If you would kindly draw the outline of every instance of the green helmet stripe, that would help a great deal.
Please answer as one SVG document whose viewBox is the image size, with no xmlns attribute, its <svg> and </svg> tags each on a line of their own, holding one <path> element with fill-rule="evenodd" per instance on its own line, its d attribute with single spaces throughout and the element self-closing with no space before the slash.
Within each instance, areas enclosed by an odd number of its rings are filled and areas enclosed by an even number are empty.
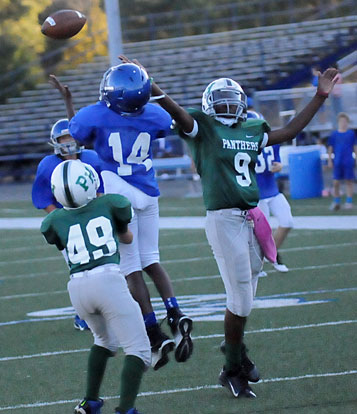
<svg viewBox="0 0 357 414">
<path fill-rule="evenodd" d="M 66 199 L 70 208 L 71 206 L 72 208 L 77 207 L 76 203 L 74 201 L 70 190 L 68 181 L 69 167 L 70 162 L 65 162 L 63 168 L 63 181 Z"/>
</svg>

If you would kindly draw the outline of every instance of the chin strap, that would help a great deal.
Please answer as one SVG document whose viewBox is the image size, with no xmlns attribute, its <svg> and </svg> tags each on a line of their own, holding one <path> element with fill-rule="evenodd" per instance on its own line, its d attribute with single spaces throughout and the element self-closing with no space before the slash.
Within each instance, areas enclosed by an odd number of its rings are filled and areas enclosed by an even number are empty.
<svg viewBox="0 0 357 414">
<path fill-rule="evenodd" d="M 216 120 L 226 126 L 230 127 L 239 121 L 233 118 L 228 118 L 215 116 L 215 120 Z"/>
</svg>

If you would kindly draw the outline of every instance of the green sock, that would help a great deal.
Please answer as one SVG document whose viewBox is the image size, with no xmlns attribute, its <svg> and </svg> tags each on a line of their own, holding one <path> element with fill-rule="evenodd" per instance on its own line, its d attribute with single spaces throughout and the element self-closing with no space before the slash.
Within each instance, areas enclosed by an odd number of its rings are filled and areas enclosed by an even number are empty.
<svg viewBox="0 0 357 414">
<path fill-rule="evenodd" d="M 125 358 L 123 367 L 121 375 L 120 396 L 120 402 L 119 407 L 115 409 L 121 412 L 119 413 L 126 413 L 129 409 L 133 408 L 139 389 L 142 377 L 144 373 L 145 369 L 145 365 L 143 361 L 139 358 L 133 355 L 127 355 Z"/>
<path fill-rule="evenodd" d="M 108 358 L 112 356 L 112 352 L 105 348 L 96 345 L 92 345 L 88 359 L 87 385 L 86 399 L 91 400 L 97 400 L 99 396 L 99 392 L 100 388 L 103 378 Z"/>
<path fill-rule="evenodd" d="M 225 346 L 225 352 L 226 360 L 225 369 L 227 370 L 231 370 L 235 371 L 240 368 L 241 364 L 241 344 L 232 344 L 226 343 Z"/>
</svg>

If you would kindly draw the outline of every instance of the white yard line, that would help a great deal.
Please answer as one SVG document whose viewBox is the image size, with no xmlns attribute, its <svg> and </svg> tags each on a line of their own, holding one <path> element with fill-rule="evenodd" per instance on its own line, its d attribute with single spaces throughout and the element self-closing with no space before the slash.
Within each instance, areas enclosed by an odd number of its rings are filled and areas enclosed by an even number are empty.
<svg viewBox="0 0 357 414">
<path fill-rule="evenodd" d="M 318 250 L 330 248 L 335 248 L 355 246 L 357 245 L 357 242 L 348 242 L 335 244 L 314 245 L 299 247 L 295 247 L 279 249 L 279 251 L 284 252 L 295 252 L 316 249 Z M 202 242 L 182 243 L 176 244 L 164 245 L 159 247 L 160 251 L 173 250 L 180 248 L 205 247 L 210 247 L 207 241 Z M 2 248 L 0 251 L 0 257 L 3 253 L 5 256 L 9 252 L 15 253 L 22 252 L 32 252 L 35 250 L 43 250 L 44 246 L 43 240 L 40 245 L 36 246 L 33 245 L 29 246 L 30 245 L 13 248 L 15 247 Z"/>
<path fill-rule="evenodd" d="M 263 384 L 277 382 L 297 381 L 302 380 L 320 378 L 354 375 L 357 375 L 357 370 L 348 370 L 350 371 L 332 372 L 317 374 L 309 374 L 291 377 L 281 377 L 265 379 L 254 385 L 257 386 Z M 138 394 L 138 397 L 144 397 L 157 395 L 192 392 L 204 390 L 219 389 L 223 386 L 215 384 L 213 385 L 204 385 L 193 387 L 180 388 L 157 391 L 149 391 Z M 73 404 L 78 402 L 77 398 L 72 400 L 64 400 L 44 402 L 39 402 L 27 404 L 22 404 L 4 407 L 0 407 L 0 411 L 13 410 L 19 409 L 34 408 L 64 404 Z M 103 399 L 106 400 L 119 399 L 119 394 L 114 396 L 104 396 Z"/>
<path fill-rule="evenodd" d="M 353 287 L 349 288 L 325 289 L 321 290 L 281 293 L 272 295 L 262 296 L 258 296 L 255 298 L 260 299 L 281 297 L 296 296 L 325 293 L 344 292 L 348 292 L 357 290 L 357 287 Z M 39 292 L 20 294 L 12 295 L 0 296 L 0 300 L 7 300 L 20 299 L 32 297 L 36 297 L 53 295 L 64 294 L 68 294 L 68 290 L 62 290 L 58 291 Z M 207 279 L 217 279 L 221 277 L 218 275 L 211 276 L 207 276 L 187 278 L 179 279 L 175 282 L 180 282 L 200 280 Z M 156 298 L 152 298 L 153 301 L 160 302 L 161 298 Z M 148 282 L 148 284 L 153 284 L 153 282 Z M 183 296 L 177 298 L 185 298 Z M 352 264 L 357 265 L 357 262 Z M 0 321 L 0 326 L 2 324 Z"/>
<path fill-rule="evenodd" d="M 294 216 L 294 229 L 332 229 L 357 230 L 357 216 L 337 216 Z M 160 217 L 160 229 L 203 229 L 204 227 L 205 217 L 198 216 L 194 217 L 180 216 L 182 217 Z M 43 218 L 41 217 L 30 217 L 26 218 L 0 218 L 0 229 L 39 229 Z M 272 217 L 271 222 L 272 227 L 276 227 L 278 222 Z"/>
<path fill-rule="evenodd" d="M 321 323 L 302 325 L 292 326 L 288 326 L 273 328 L 266 328 L 255 330 L 249 330 L 245 332 L 246 335 L 250 334 L 267 333 L 295 330 L 313 328 L 328 327 L 349 324 L 353 324 L 357 323 L 357 320 L 341 320 L 339 321 L 333 321 Z M 16 360 L 22 360 L 43 357 L 63 355 L 67 354 L 84 352 L 88 352 L 90 348 L 82 348 L 84 349 L 66 350 L 62 350 L 53 352 L 49 352 L 26 355 L 17 356 L 5 357 L 0 358 L 0 362 L 6 362 Z M 222 334 L 213 334 L 209 335 L 205 335 L 197 336 L 192 337 L 193 340 L 203 340 L 208 339 L 221 338 L 225 336 Z"/>
</svg>

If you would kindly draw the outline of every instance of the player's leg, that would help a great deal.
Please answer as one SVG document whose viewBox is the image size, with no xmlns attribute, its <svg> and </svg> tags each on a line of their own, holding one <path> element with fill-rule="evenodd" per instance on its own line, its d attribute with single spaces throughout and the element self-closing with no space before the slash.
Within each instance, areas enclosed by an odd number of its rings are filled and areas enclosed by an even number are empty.
<svg viewBox="0 0 357 414">
<path fill-rule="evenodd" d="M 139 304 L 145 319 L 150 323 L 155 323 L 156 320 L 151 303 L 149 291 L 143 278 L 141 262 L 139 250 L 139 234 L 138 225 L 140 212 L 142 207 L 146 201 L 145 194 L 136 188 L 129 184 L 115 173 L 108 171 L 103 171 L 102 176 L 104 183 L 105 193 L 121 194 L 127 197 L 131 203 L 134 210 L 134 214 L 129 224 L 129 228 L 133 234 L 133 241 L 129 244 L 125 244 L 121 243 L 119 247 L 120 253 L 120 268 L 122 273 L 126 275 L 127 281 L 130 291 L 134 298 Z"/>
<path fill-rule="evenodd" d="M 74 320 L 73 324 L 75 329 L 82 331 L 89 330 L 89 328 L 85 320 L 80 318 L 78 314 L 76 314 L 74 318 Z M 61 252 L 66 262 L 66 263 L 68 267 L 68 257 L 67 253 L 65 249 L 64 248 Z"/>
<path fill-rule="evenodd" d="M 344 165 L 344 176 L 346 188 L 346 201 L 344 205 L 345 210 L 346 209 L 352 209 L 353 207 L 353 197 L 354 177 L 355 179 L 354 170 L 354 161 L 351 163 L 347 163 L 349 164 Z"/>
<path fill-rule="evenodd" d="M 100 292 L 97 305 L 104 316 L 110 332 L 114 333 L 119 345 L 124 349 L 125 356 L 121 374 L 120 391 L 119 389 L 120 398 L 119 405 L 116 409 L 117 412 L 124 413 L 134 408 L 135 401 L 140 387 L 142 377 L 145 371 L 150 364 L 151 360 L 151 350 L 140 308 L 136 301 L 132 297 L 125 282 L 124 276 L 119 278 L 117 272 L 106 272 L 104 282 L 99 274 L 97 277 L 97 285 Z"/>
<path fill-rule="evenodd" d="M 249 251 L 249 234 L 250 230 L 244 217 L 232 215 L 232 210 L 219 210 L 217 211 L 208 211 L 205 225 L 207 238 L 212 249 L 224 284 L 227 296 L 227 306 L 224 323 L 225 335 L 225 364 L 219 376 L 219 382 L 230 390 L 235 397 L 254 397 L 255 395 L 248 384 L 248 380 L 244 374 L 242 367 L 242 353 L 244 330 L 247 317 L 250 313 L 253 301 L 253 290 L 251 280 L 251 273 Z"/>
<path fill-rule="evenodd" d="M 139 303 L 143 316 L 148 319 L 153 312 L 153 308 L 151 303 L 149 291 L 143 277 L 139 249 L 139 219 L 140 211 L 135 209 L 134 210 L 134 215 L 131 222 L 128 227 L 133 234 L 133 240 L 131 244 L 125 244 L 121 243 L 119 248 L 120 252 L 120 267 L 121 271 L 126 277 L 130 292 L 134 298 Z"/>
<path fill-rule="evenodd" d="M 193 349 L 193 343 L 190 335 L 191 335 L 193 324 L 192 319 L 183 313 L 179 307 L 178 303 L 173 291 L 171 282 L 168 275 L 163 267 L 158 263 L 154 263 L 144 269 L 152 279 L 164 302 L 167 312 L 167 318 L 170 329 L 175 341 L 175 358 L 177 362 L 184 362 L 192 355 Z"/>
<path fill-rule="evenodd" d="M 345 201 L 344 208 L 347 209 L 352 209 L 353 207 L 353 189 L 354 183 L 353 179 L 346 179 L 346 203 Z"/>
<path fill-rule="evenodd" d="M 339 165 L 334 164 L 333 169 L 333 191 L 332 189 L 333 201 L 329 208 L 332 211 L 336 211 L 340 209 L 341 204 L 340 187 L 340 183 L 343 178 L 343 167 Z"/>
<path fill-rule="evenodd" d="M 116 342 L 110 339 L 110 335 L 108 331 L 106 322 L 102 315 L 97 313 L 91 297 L 90 288 L 86 282 L 86 277 L 71 279 L 68 285 L 68 289 L 71 301 L 75 309 L 81 317 L 86 319 L 90 325 L 92 333 L 94 337 L 94 343 L 89 353 L 87 367 L 87 381 L 85 397 L 75 408 L 74 412 L 80 414 L 99 414 L 103 405 L 103 401 L 99 396 L 100 389 L 106 368 L 108 358 L 114 355 L 117 349 Z M 85 300 L 81 300 L 84 296 Z"/>
<path fill-rule="evenodd" d="M 174 341 L 169 338 L 161 329 L 156 318 L 151 302 L 150 293 L 143 277 L 139 248 L 139 235 L 140 217 L 143 210 L 134 209 L 134 215 L 129 227 L 133 234 L 133 243 L 126 245 L 120 243 L 120 249 L 121 261 L 120 266 L 121 270 L 126 276 L 129 289 L 133 297 L 138 303 L 141 309 L 147 331 L 152 347 L 153 354 L 152 363 L 155 371 L 165 365 L 168 361 L 168 353 L 174 349 Z"/>
<path fill-rule="evenodd" d="M 278 219 L 278 227 L 275 231 L 273 236 L 276 244 L 277 250 L 280 248 L 284 241 L 294 224 L 290 206 L 285 196 L 281 192 L 278 195 L 272 198 L 270 204 L 271 214 Z M 282 260 L 281 255 L 278 250 L 277 260 L 274 264 L 275 269 L 281 272 L 286 272 L 289 270 Z"/>
<path fill-rule="evenodd" d="M 145 320 L 146 319 L 155 318 L 154 323 L 156 320 L 150 298 L 150 294 L 146 284 L 143 278 L 140 258 L 139 249 L 139 240 L 138 236 L 139 232 L 138 225 L 139 227 L 139 219 L 140 211 L 135 209 L 134 210 L 134 215 L 131 222 L 129 224 L 129 228 L 133 234 L 133 241 L 129 244 L 125 244 L 121 243 L 119 248 L 120 250 L 120 267 L 121 271 L 126 277 L 128 286 L 131 293 L 135 300 L 138 302 Z"/>
<path fill-rule="evenodd" d="M 94 336 L 95 344 L 92 349 L 88 368 L 88 385 L 87 394 L 91 396 L 76 407 L 76 413 L 100 413 L 100 411 L 93 411 L 93 406 L 96 410 L 95 402 L 103 404 L 99 398 L 95 400 L 95 393 L 99 391 L 100 384 L 104 373 L 107 358 L 115 353 L 119 345 L 124 349 L 125 355 L 121 376 L 120 391 L 120 404 L 116 411 L 125 413 L 134 407 L 135 400 L 138 393 L 143 373 L 150 364 L 151 356 L 150 344 L 146 332 L 140 308 L 130 293 L 124 277 L 119 271 L 118 265 L 106 265 L 101 267 L 103 271 L 97 272 L 98 268 L 90 271 L 80 291 L 75 294 L 70 293 L 74 305 L 79 307 L 80 314 L 85 314 Z M 106 354 L 99 351 L 104 349 L 111 351 Z M 89 410 L 81 411 L 89 406 Z"/>
<path fill-rule="evenodd" d="M 158 247 L 159 239 L 159 218 L 158 197 L 151 197 L 145 209 L 140 211 L 138 228 L 139 230 L 139 248 L 142 266 L 145 271 L 153 281 L 160 295 L 163 300 L 167 311 L 168 323 L 175 340 L 175 359 L 179 362 L 184 362 L 191 356 L 193 349 L 193 344 L 190 336 L 192 329 L 192 320 L 181 311 L 177 300 L 175 296 L 171 281 L 168 274 L 159 262 L 159 251 Z"/>
</svg>

